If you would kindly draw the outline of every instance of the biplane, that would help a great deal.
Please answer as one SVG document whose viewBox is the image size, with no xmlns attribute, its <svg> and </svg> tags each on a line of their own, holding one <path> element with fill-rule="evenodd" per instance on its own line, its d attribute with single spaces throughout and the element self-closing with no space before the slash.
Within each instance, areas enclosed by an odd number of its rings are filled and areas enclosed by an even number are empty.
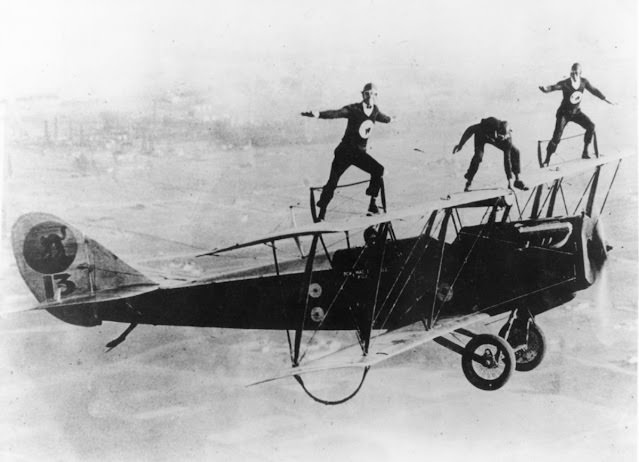
<svg viewBox="0 0 639 462">
<path fill-rule="evenodd" d="M 331 405 L 350 399 L 360 390 L 369 368 L 431 340 L 461 355 L 462 372 L 471 384 L 482 390 L 497 390 L 507 382 L 513 371 L 529 371 L 540 365 L 546 349 L 544 335 L 536 319 L 539 314 L 563 304 L 594 283 L 609 251 L 603 236 L 601 215 L 623 156 L 614 155 L 586 160 L 570 161 L 535 172 L 526 179 L 532 189 L 524 193 L 505 189 L 477 190 L 430 199 L 411 207 L 387 211 L 373 216 L 358 215 L 339 220 L 315 222 L 195 255 L 193 259 L 215 259 L 230 252 L 267 246 L 271 261 L 267 264 L 189 280 L 156 277 L 131 266 L 72 225 L 47 213 L 31 213 L 21 216 L 12 228 L 12 244 L 20 274 L 39 303 L 33 310 L 45 310 L 66 323 L 90 327 L 108 321 L 130 324 L 122 334 L 106 346 L 117 347 L 138 324 L 280 330 L 285 331 L 292 366 L 258 383 L 293 376 L 313 399 Z M 312 395 L 303 382 L 306 374 L 342 368 L 358 368 L 363 374 L 356 390 L 341 400 L 327 401 Z M 353 343 L 329 354 L 307 356 L 309 342 L 320 331 L 353 331 Z M 568 206 L 564 192 L 570 177 L 580 175 L 590 178 L 574 209 Z M 474 333 L 470 327 L 487 323 L 500 314 L 503 322 L 497 334 Z M 281 258 L 280 247 L 295 239 L 303 255 L 288 259 Z M 609 165 L 615 172 L 601 201 L 602 169 Z M 339 249 L 326 243 L 335 236 L 341 237 Z M 403 237 L 399 231 L 404 226 L 417 231 Z M 477 217 L 469 224 L 466 217 Z"/>
</svg>

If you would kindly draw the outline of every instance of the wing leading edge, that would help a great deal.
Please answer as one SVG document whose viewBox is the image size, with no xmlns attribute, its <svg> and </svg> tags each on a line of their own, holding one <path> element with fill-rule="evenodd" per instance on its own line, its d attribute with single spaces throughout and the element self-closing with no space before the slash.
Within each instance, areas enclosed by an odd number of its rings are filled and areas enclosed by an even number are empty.
<svg viewBox="0 0 639 462">
<path fill-rule="evenodd" d="M 619 161 L 630 155 L 626 153 L 618 153 L 585 160 L 583 159 L 577 159 L 550 166 L 536 171 L 526 177 L 526 182 L 531 186 L 537 186 L 543 184 L 548 184 L 555 180 L 565 177 L 575 176 L 589 171 L 593 171 L 596 167 Z"/>
</svg>

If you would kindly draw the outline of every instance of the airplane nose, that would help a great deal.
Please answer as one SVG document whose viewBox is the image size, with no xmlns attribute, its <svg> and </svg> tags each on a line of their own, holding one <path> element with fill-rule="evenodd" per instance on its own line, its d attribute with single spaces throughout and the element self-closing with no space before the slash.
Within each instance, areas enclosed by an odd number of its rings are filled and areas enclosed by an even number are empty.
<svg viewBox="0 0 639 462">
<path fill-rule="evenodd" d="M 602 220 L 597 217 L 591 219 L 584 215 L 582 227 L 582 241 L 583 269 L 583 276 L 585 285 L 588 286 L 595 282 L 604 265 L 607 258 L 607 252 L 611 247 L 607 245 L 605 241 Z"/>
<path fill-rule="evenodd" d="M 596 277 L 601 270 L 607 258 L 607 251 L 612 248 L 605 243 L 603 228 L 603 224 L 600 218 L 598 219 L 594 226 L 591 238 L 587 241 L 587 249 L 588 257 L 590 261 L 592 270 Z"/>
</svg>

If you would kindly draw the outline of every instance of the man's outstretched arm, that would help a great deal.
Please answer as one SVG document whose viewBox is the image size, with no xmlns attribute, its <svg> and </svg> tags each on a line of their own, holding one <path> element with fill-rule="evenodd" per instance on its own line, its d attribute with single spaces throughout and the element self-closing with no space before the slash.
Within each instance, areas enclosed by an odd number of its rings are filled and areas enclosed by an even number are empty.
<svg viewBox="0 0 639 462">
<path fill-rule="evenodd" d="M 561 88 L 561 86 L 558 82 L 557 84 L 545 86 L 539 86 L 538 88 L 544 93 L 548 93 L 554 91 L 560 90 Z"/>
<path fill-rule="evenodd" d="M 604 101 L 608 103 L 609 104 L 613 104 L 611 101 L 607 100 L 603 93 L 592 85 L 591 85 L 589 81 L 584 79 L 585 81 L 585 87 L 590 93 Z"/>
<path fill-rule="evenodd" d="M 463 146 L 466 142 L 472 135 L 476 134 L 480 127 L 480 124 L 476 124 L 468 127 L 463 134 L 458 144 L 454 147 L 453 151 L 453 155 L 454 154 L 460 151 L 463 147 Z"/>
<path fill-rule="evenodd" d="M 378 122 L 385 123 L 389 123 L 394 120 L 394 117 L 389 116 L 379 111 L 377 114 L 376 119 L 374 119 Z"/>
<path fill-rule="evenodd" d="M 324 119 L 347 118 L 349 115 L 349 110 L 347 106 L 337 110 L 315 111 L 308 111 L 300 113 L 302 116 L 318 118 Z"/>
</svg>

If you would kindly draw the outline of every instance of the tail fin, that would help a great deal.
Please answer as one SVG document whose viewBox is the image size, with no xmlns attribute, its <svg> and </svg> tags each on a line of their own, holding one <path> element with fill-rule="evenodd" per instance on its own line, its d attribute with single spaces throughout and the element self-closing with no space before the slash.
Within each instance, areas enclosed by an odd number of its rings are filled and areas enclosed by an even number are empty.
<svg viewBox="0 0 639 462">
<path fill-rule="evenodd" d="M 25 282 L 40 304 L 55 306 L 65 306 L 102 299 L 107 292 L 130 292 L 131 287 L 156 286 L 155 283 L 122 261 L 108 250 L 67 223 L 52 215 L 41 213 L 30 213 L 20 217 L 12 228 L 12 246 L 19 270 Z M 89 325 L 99 324 L 99 320 L 89 324 L 87 319 L 81 322 L 62 319 L 75 324 Z M 60 310 L 50 311 L 59 318 Z"/>
</svg>

